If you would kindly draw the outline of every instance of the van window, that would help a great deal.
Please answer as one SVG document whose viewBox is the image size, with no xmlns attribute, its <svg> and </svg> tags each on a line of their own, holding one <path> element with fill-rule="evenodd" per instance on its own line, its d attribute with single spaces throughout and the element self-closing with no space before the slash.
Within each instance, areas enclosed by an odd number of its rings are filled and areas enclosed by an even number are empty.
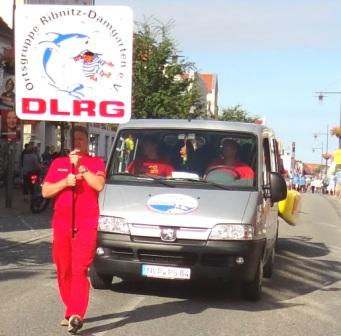
<svg viewBox="0 0 341 336">
<path fill-rule="evenodd" d="M 201 130 L 184 130 L 164 129 L 160 130 L 124 129 L 118 134 L 108 168 L 108 183 L 124 182 L 135 183 L 148 183 L 157 179 L 158 181 L 165 180 L 173 186 L 186 183 L 195 188 L 211 188 L 215 185 L 236 188 L 252 188 L 256 187 L 257 165 L 257 143 L 255 134 L 236 132 L 228 132 Z"/>
</svg>

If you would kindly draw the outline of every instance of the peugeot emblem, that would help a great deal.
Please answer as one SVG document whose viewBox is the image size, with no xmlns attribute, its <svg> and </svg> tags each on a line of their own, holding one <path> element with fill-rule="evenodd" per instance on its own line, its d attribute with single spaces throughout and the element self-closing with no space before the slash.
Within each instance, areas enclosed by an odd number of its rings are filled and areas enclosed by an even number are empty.
<svg viewBox="0 0 341 336">
<path fill-rule="evenodd" d="M 172 228 L 161 228 L 161 239 L 162 241 L 173 242 L 175 241 L 177 237 L 176 234 L 176 229 Z"/>
</svg>

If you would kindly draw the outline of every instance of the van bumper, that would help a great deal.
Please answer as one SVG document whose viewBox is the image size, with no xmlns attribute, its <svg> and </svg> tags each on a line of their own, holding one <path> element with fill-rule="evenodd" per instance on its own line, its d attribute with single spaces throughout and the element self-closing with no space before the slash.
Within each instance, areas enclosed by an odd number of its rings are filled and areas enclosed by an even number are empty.
<svg viewBox="0 0 341 336">
<path fill-rule="evenodd" d="M 97 273 L 103 275 L 111 275 L 123 278 L 138 277 L 142 277 L 142 265 L 156 265 L 187 268 L 191 268 L 191 280 L 209 279 L 226 280 L 240 280 L 244 282 L 252 281 L 256 273 L 259 261 L 263 258 L 266 239 L 243 241 L 186 241 L 171 243 L 157 242 L 135 241 L 131 237 L 123 235 L 99 232 L 98 248 L 101 248 L 102 254 L 96 254 L 93 265 Z M 242 257 L 244 263 L 240 263 Z"/>
</svg>

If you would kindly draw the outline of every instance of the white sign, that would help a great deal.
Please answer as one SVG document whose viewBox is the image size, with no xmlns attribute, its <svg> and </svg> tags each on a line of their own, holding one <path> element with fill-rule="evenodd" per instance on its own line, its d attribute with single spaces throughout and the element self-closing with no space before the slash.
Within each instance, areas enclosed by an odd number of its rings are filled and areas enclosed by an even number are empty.
<svg viewBox="0 0 341 336">
<path fill-rule="evenodd" d="M 20 119 L 79 122 L 112 123 L 123 123 L 129 121 L 131 114 L 133 17 L 131 8 L 123 6 L 73 6 L 51 5 L 21 5 L 16 8 L 15 17 L 16 23 L 15 34 L 16 96 L 16 112 Z"/>
<path fill-rule="evenodd" d="M 49 4 L 68 5 L 92 5 L 94 4 L 94 0 L 25 0 L 23 1 L 27 4 Z"/>
</svg>

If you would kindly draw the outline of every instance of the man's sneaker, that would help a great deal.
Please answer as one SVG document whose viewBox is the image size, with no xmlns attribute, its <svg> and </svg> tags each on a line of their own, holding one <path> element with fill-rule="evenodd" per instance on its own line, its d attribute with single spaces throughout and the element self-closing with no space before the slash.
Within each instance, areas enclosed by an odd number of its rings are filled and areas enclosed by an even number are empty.
<svg viewBox="0 0 341 336">
<path fill-rule="evenodd" d="M 73 315 L 69 318 L 68 325 L 68 332 L 72 334 L 76 334 L 78 330 L 82 328 L 83 323 L 79 315 Z"/>
<path fill-rule="evenodd" d="M 68 326 L 69 324 L 69 320 L 66 318 L 64 318 L 60 323 L 61 326 Z"/>
</svg>

